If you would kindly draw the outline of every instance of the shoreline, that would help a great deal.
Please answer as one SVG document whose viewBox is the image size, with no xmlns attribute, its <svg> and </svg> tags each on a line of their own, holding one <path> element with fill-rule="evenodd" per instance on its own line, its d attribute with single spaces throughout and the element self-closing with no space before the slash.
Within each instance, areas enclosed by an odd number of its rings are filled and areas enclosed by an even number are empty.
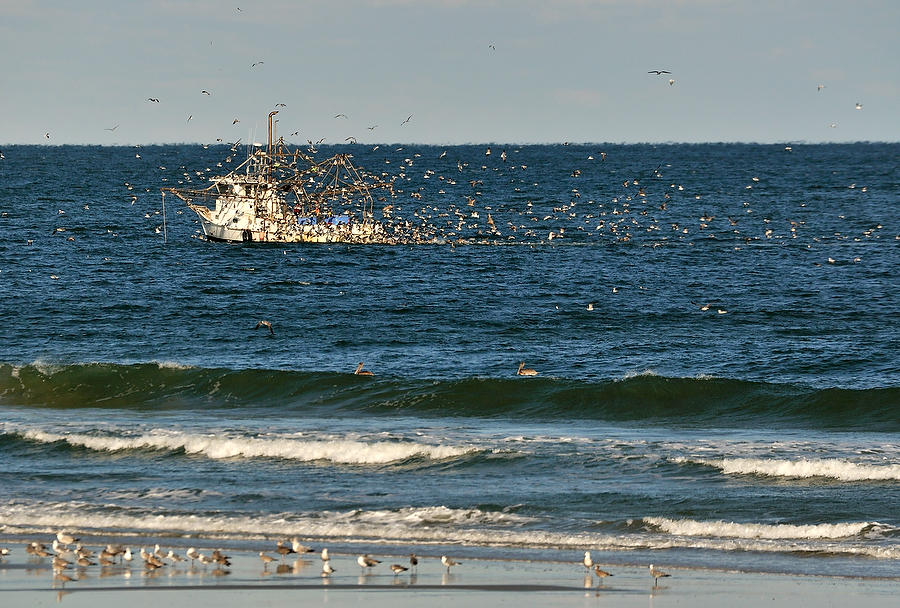
<svg viewBox="0 0 900 608">
<path fill-rule="evenodd" d="M 50 559 L 27 555 L 22 544 L 0 543 L 13 551 L 0 562 L 0 593 L 5 605 L 30 606 L 47 602 L 52 597 L 71 606 L 94 606 L 128 601 L 130 608 L 148 608 L 161 600 L 160 591 L 175 592 L 178 603 L 221 608 L 242 608 L 249 603 L 277 605 L 298 600 L 342 606 L 365 602 L 373 608 L 395 608 L 422 604 L 456 607 L 461 599 L 479 606 L 488 602 L 524 606 L 581 606 L 605 596 L 615 597 L 617 606 L 646 606 L 647 598 L 653 603 L 685 603 L 697 606 L 788 606 L 862 602 L 867 606 L 894 606 L 900 589 L 900 577 L 884 578 L 736 572 L 728 569 L 657 566 L 671 574 L 655 583 L 646 565 L 621 565 L 599 561 L 600 567 L 611 572 L 613 576 L 599 580 L 579 563 L 561 561 L 466 558 L 464 546 L 451 557 L 461 562 L 448 571 L 435 556 L 421 556 L 417 569 L 394 575 L 389 568 L 393 562 L 410 568 L 408 557 L 384 554 L 372 555 L 381 561 L 369 571 L 363 571 L 352 553 L 331 553 L 334 574 L 323 578 L 321 557 L 314 552 L 280 559 L 273 549 L 265 552 L 275 560 L 265 565 L 257 553 L 249 550 L 226 550 L 230 564 L 191 565 L 190 560 L 150 569 L 136 556 L 131 564 L 95 565 L 65 568 L 65 580 L 55 575 Z M 199 551 L 205 555 L 211 550 L 205 547 Z"/>
<path fill-rule="evenodd" d="M 723 552 L 708 550 L 661 552 L 645 549 L 625 550 L 607 549 L 585 544 L 584 549 L 591 551 L 595 562 L 606 568 L 646 568 L 649 563 L 665 564 L 666 570 L 703 572 L 742 575 L 795 576 L 828 579 L 885 581 L 900 581 L 900 561 L 888 559 L 869 559 L 858 556 L 825 556 L 793 555 L 793 561 L 799 564 L 817 563 L 817 568 L 800 568 L 766 567 L 740 559 L 742 552 Z M 316 551 L 294 559 L 310 560 L 318 556 L 318 550 L 326 546 L 334 559 L 355 559 L 357 555 L 365 553 L 380 556 L 386 561 L 406 560 L 409 553 L 414 552 L 420 559 L 439 561 L 442 553 L 452 554 L 456 558 L 472 562 L 521 565 L 542 564 L 564 567 L 573 563 L 581 567 L 582 549 L 542 547 L 508 547 L 504 546 L 432 543 L 403 544 L 393 540 L 380 542 L 369 539 L 326 539 L 319 537 L 300 537 L 304 544 L 315 547 Z M 171 549 L 183 555 L 190 546 L 206 552 L 218 549 L 234 555 L 248 555 L 255 561 L 260 551 L 274 554 L 277 537 L 239 539 L 226 536 L 180 536 L 161 535 L 145 536 L 135 533 L 123 534 L 85 534 L 80 537 L 86 547 L 99 549 L 108 544 L 131 547 L 135 554 L 135 565 L 139 564 L 138 551 L 143 547 L 150 548 L 158 544 L 166 550 Z M 42 540 L 49 548 L 53 535 L 47 532 L 33 534 L 14 533 L 0 536 L 0 547 L 8 547 L 21 557 L 25 552 L 25 545 L 36 539 Z M 865 574 L 847 571 L 846 562 L 869 562 L 880 569 L 890 571 L 893 563 L 896 574 Z M 750 552 L 760 557 L 769 557 L 781 566 L 791 557 L 785 553 Z M 11 565 L 9 559 L 0 558 L 0 570 Z M 38 562 L 29 567 L 41 567 Z"/>
</svg>

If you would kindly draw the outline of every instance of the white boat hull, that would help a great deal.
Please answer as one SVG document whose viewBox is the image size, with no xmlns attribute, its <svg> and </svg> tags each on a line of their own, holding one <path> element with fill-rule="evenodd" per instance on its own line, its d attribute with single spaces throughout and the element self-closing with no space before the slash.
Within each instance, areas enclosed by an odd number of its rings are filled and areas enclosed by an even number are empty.
<svg viewBox="0 0 900 608">
<path fill-rule="evenodd" d="M 210 240 L 225 242 L 318 243 L 389 243 L 394 241 L 384 233 L 381 223 L 371 222 L 362 224 L 348 223 L 300 224 L 286 221 L 277 223 L 256 221 L 249 224 L 245 222 L 234 222 L 230 225 L 214 221 L 211 211 L 205 207 L 193 204 L 189 207 L 197 213 L 204 235 Z"/>
</svg>

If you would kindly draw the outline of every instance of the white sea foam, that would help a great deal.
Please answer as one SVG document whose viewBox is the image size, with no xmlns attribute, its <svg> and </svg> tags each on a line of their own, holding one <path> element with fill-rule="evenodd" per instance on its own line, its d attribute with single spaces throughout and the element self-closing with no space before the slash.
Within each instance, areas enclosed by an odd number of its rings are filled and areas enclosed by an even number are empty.
<svg viewBox="0 0 900 608">
<path fill-rule="evenodd" d="M 112 452 L 124 450 L 183 450 L 187 453 L 202 455 L 213 459 L 232 458 L 279 458 L 302 461 L 329 461 L 334 463 L 363 465 L 386 464 L 416 457 L 438 460 L 460 456 L 477 450 L 471 447 L 435 445 L 405 441 L 368 441 L 335 438 L 323 439 L 303 439 L 287 436 L 275 438 L 243 437 L 224 437 L 216 435 L 196 434 L 174 431 L 153 431 L 133 436 L 122 436 L 57 433 L 35 430 L 27 430 L 22 434 L 28 439 L 47 443 L 61 441 L 91 450 Z"/>
<path fill-rule="evenodd" d="M 832 524 L 815 524 L 809 525 L 742 523 L 720 521 L 700 521 L 688 519 L 677 520 L 661 517 L 649 517 L 642 520 L 666 533 L 682 536 L 697 536 L 744 539 L 838 539 L 855 537 L 879 524 L 872 522 L 852 522 Z"/>
<path fill-rule="evenodd" d="M 833 478 L 842 481 L 883 481 L 900 480 L 900 465 L 894 464 L 875 465 L 857 463 L 842 459 L 801 459 L 795 460 L 754 458 L 692 459 L 679 457 L 672 460 L 681 463 L 687 462 L 714 467 L 722 470 L 726 474 L 751 474 L 778 477 L 808 478 L 819 477 Z"/>
<path fill-rule="evenodd" d="M 687 548 L 719 551 L 802 552 L 860 556 L 900 561 L 900 546 L 855 538 L 755 538 L 676 535 L 655 532 L 610 534 L 598 533 L 572 533 L 535 529 L 525 517 L 503 512 L 488 512 L 477 509 L 451 509 L 443 506 L 406 508 L 395 510 L 271 514 L 255 515 L 166 513 L 155 510 L 120 508 L 111 510 L 103 506 L 80 503 L 17 503 L 0 505 L 0 531 L 7 533 L 52 533 L 62 528 L 77 533 L 101 533 L 109 535 L 164 535 L 178 534 L 204 538 L 260 539 L 296 536 L 340 542 L 361 542 L 369 544 L 432 544 L 461 543 L 479 546 L 549 548 L 568 550 L 629 551 Z M 887 533 L 894 534 L 897 530 L 888 526 Z"/>
<path fill-rule="evenodd" d="M 51 362 L 40 359 L 37 359 L 29 365 L 32 367 L 42 375 L 47 376 L 53 375 L 55 373 L 62 370 L 65 366 L 63 364 Z"/>
<path fill-rule="evenodd" d="M 622 381 L 634 378 L 647 377 L 661 377 L 658 373 L 651 369 L 646 369 L 642 371 L 630 371 L 625 373 L 619 381 Z"/>
<path fill-rule="evenodd" d="M 169 361 L 152 361 L 151 363 L 156 364 L 159 369 L 167 369 L 182 370 L 193 369 L 194 366 L 177 362 Z"/>
<path fill-rule="evenodd" d="M 184 504 L 214 497 L 221 497 L 223 493 L 211 490 L 202 490 L 183 488 L 148 488 L 144 489 L 103 489 L 103 498 L 107 501 L 130 501 L 137 500 L 162 502 L 171 504 L 176 503 Z"/>
<path fill-rule="evenodd" d="M 444 506 L 433 506 L 431 507 L 411 507 L 389 510 L 359 510 L 347 512 L 327 512 L 322 514 L 322 518 L 335 522 L 386 525 L 400 524 L 412 527 L 426 527 L 456 525 L 517 526 L 538 521 L 537 519 L 505 511 L 484 511 L 476 508 L 468 509 L 455 509 Z"/>
</svg>

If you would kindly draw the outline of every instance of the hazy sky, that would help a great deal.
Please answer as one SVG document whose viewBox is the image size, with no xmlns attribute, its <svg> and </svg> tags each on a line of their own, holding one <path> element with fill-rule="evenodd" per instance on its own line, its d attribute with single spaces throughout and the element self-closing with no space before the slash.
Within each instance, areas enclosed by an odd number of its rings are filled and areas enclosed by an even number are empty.
<svg viewBox="0 0 900 608">
<path fill-rule="evenodd" d="M 119 144 L 265 140 L 265 116 L 280 102 L 279 133 L 291 141 L 320 140 L 342 144 L 348 136 L 363 142 L 444 143 L 798 141 L 900 141 L 900 2 L 896 0 L 668 0 L 419 0 L 264 0 L 130 1 L 0 0 L 0 143 L 86 143 Z M 671 76 L 647 74 L 656 68 L 671 71 Z"/>
</svg>

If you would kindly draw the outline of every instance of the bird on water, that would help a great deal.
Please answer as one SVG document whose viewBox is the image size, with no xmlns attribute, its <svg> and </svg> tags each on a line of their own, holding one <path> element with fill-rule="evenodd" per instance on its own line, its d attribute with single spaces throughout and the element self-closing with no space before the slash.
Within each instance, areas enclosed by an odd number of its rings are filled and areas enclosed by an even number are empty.
<svg viewBox="0 0 900 608">
<path fill-rule="evenodd" d="M 530 368 L 525 368 L 525 362 L 520 362 L 519 366 L 516 373 L 520 376 L 537 376 L 538 372 L 534 369 Z"/>
</svg>

